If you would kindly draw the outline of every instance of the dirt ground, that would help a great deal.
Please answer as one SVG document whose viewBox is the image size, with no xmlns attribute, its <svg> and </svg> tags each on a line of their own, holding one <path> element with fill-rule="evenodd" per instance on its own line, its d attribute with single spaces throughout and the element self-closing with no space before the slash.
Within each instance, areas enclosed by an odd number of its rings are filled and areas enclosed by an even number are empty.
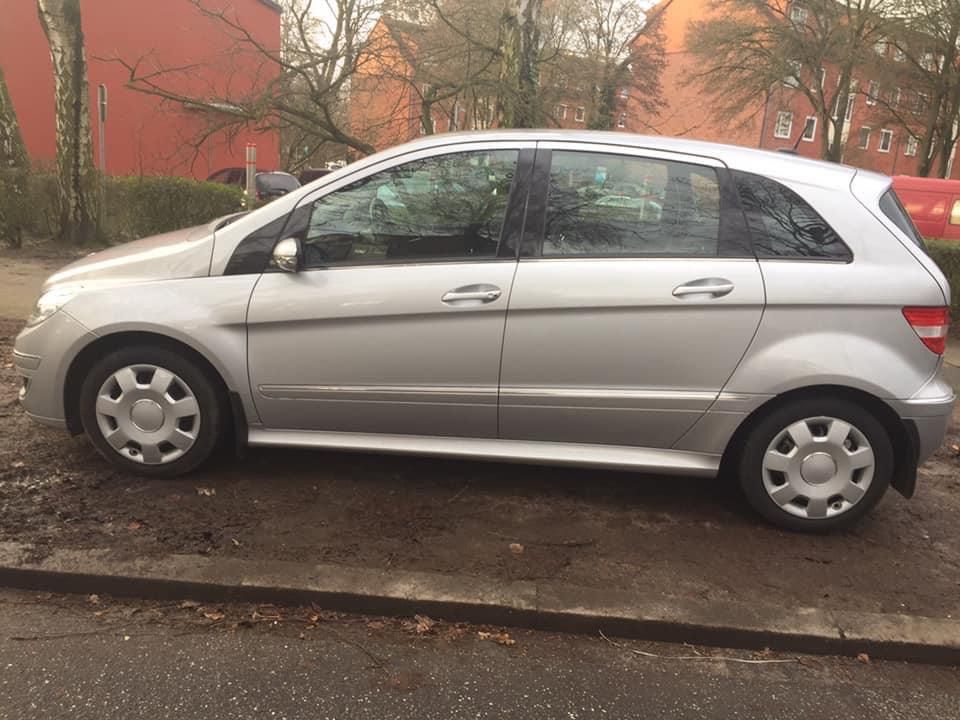
<svg viewBox="0 0 960 720">
<path fill-rule="evenodd" d="M 243 462 L 224 457 L 205 470 L 179 480 L 146 480 L 112 470 L 87 441 L 32 424 L 16 406 L 17 380 L 8 354 L 21 320 L 0 320 L 0 539 L 33 543 L 42 548 L 112 548 L 121 556 L 140 556 L 176 552 L 336 563 L 375 568 L 437 571 L 506 579 L 546 579 L 588 586 L 630 589 L 667 598 L 695 596 L 720 599 L 960 617 L 960 461 L 950 446 L 960 441 L 955 428 L 944 448 L 922 468 L 917 496 L 908 503 L 892 490 L 870 517 L 853 531 L 822 537 L 791 534 L 770 527 L 756 517 L 734 489 L 718 481 L 640 476 L 631 473 L 325 452 L 251 449 Z M 0 315 L 9 313 L 8 289 L 0 284 Z M 512 542 L 524 546 L 521 553 L 510 551 Z"/>
</svg>

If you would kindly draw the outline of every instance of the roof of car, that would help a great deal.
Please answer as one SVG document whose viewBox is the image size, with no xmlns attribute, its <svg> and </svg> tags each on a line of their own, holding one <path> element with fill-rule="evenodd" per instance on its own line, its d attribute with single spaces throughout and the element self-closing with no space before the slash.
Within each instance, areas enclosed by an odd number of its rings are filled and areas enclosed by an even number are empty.
<svg viewBox="0 0 960 720">
<path fill-rule="evenodd" d="M 613 145 L 680 153 L 718 160 L 730 168 L 823 187 L 849 187 L 854 175 L 860 173 L 873 176 L 879 180 L 885 176 L 840 164 L 806 158 L 793 154 L 690 139 L 607 131 L 531 129 L 527 130 L 492 130 L 435 134 L 390 149 L 407 152 L 416 148 L 435 147 L 453 143 L 522 140 L 526 141 L 577 142 Z"/>
</svg>

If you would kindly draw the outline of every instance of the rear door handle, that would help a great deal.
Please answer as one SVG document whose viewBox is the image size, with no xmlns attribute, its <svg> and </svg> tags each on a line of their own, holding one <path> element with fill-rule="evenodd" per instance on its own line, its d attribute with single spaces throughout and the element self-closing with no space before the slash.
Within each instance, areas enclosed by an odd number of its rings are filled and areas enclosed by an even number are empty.
<svg viewBox="0 0 960 720">
<path fill-rule="evenodd" d="M 726 279 L 722 278 L 701 278 L 679 286 L 673 290 L 673 296 L 680 298 L 693 295 L 709 295 L 715 297 L 721 297 L 726 295 L 733 291 L 735 287 L 733 283 Z"/>
<path fill-rule="evenodd" d="M 501 289 L 492 285 L 478 284 L 456 288 L 445 293 L 441 298 L 442 302 L 449 304 L 483 304 L 492 302 L 498 299 L 502 293 Z"/>
</svg>

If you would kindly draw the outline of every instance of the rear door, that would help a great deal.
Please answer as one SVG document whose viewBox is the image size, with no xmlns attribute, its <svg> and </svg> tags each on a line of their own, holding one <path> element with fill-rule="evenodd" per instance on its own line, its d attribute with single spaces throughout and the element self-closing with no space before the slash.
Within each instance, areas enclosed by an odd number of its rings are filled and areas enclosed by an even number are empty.
<svg viewBox="0 0 960 720">
<path fill-rule="evenodd" d="M 758 326 L 764 302 L 762 278 L 751 249 L 745 223 L 723 165 L 712 159 L 610 146 L 566 143 L 539 143 L 533 188 L 524 241 L 509 307 L 503 351 L 500 400 L 500 437 L 515 439 L 620 444 L 669 449 L 713 403 L 740 360 Z"/>
</svg>

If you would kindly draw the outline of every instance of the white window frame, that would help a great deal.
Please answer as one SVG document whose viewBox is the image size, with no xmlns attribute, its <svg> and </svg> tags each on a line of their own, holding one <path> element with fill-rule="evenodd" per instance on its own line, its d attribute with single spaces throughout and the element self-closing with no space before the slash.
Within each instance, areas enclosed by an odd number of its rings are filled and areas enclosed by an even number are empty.
<svg viewBox="0 0 960 720">
<path fill-rule="evenodd" d="M 858 149 L 865 150 L 869 150 L 870 138 L 873 129 L 867 126 L 862 126 L 858 132 Z M 866 135 L 864 136 L 864 131 L 866 131 Z"/>
<path fill-rule="evenodd" d="M 778 139 L 788 139 L 792 136 L 793 114 L 791 111 L 778 111 L 774 128 L 774 137 Z M 784 124 L 782 120 L 786 119 L 786 129 L 782 130 L 781 128 Z"/>
<path fill-rule="evenodd" d="M 914 135 L 909 136 L 905 145 L 904 155 L 908 157 L 913 157 L 917 156 L 919 141 Z"/>
<path fill-rule="evenodd" d="M 899 46 L 894 46 L 893 57 L 895 61 L 900 63 L 905 62 L 906 56 L 903 50 Z"/>
<path fill-rule="evenodd" d="M 812 142 L 815 140 L 818 120 L 817 116 L 808 116 L 805 118 L 803 131 L 801 137 L 804 142 Z M 810 131 L 808 134 L 808 128 Z"/>
<path fill-rule="evenodd" d="M 617 126 L 619 128 L 626 128 L 626 117 L 627 115 L 624 111 L 619 114 Z"/>
<path fill-rule="evenodd" d="M 875 42 L 874 46 L 874 50 L 876 54 L 882 57 L 886 57 L 889 45 L 888 39 L 884 38 Z"/>
<path fill-rule="evenodd" d="M 868 88 L 866 98 L 866 104 L 873 106 L 877 104 L 880 92 L 880 83 L 876 80 L 871 80 L 868 84 Z"/>
<path fill-rule="evenodd" d="M 893 92 L 891 98 L 891 106 L 895 108 L 899 107 L 902 97 L 902 91 L 900 87 L 896 87 Z"/>
<path fill-rule="evenodd" d="M 557 114 L 561 120 L 566 120 L 567 116 L 567 110 L 568 106 L 564 104 L 560 104 L 556 106 L 556 110 Z"/>
<path fill-rule="evenodd" d="M 580 106 L 575 109 L 575 114 L 574 118 L 575 122 L 581 123 L 585 123 L 585 107 Z"/>
<path fill-rule="evenodd" d="M 920 114 L 927 111 L 929 108 L 930 97 L 928 93 L 919 92 L 916 94 L 915 113 Z"/>
<path fill-rule="evenodd" d="M 800 81 L 799 77 L 803 66 L 801 61 L 795 60 L 788 60 L 787 63 L 792 72 L 783 79 L 783 86 L 794 88 L 799 87 Z"/>
<path fill-rule="evenodd" d="M 621 87 L 619 91 L 619 98 L 625 100 L 629 99 L 629 92 L 627 87 Z"/>
<path fill-rule="evenodd" d="M 819 83 L 821 90 L 826 87 L 827 69 L 822 66 L 819 71 Z"/>
<path fill-rule="evenodd" d="M 808 10 L 804 7 L 794 3 L 790 8 L 789 15 L 790 20 L 793 24 L 805 26 L 809 17 Z"/>
<path fill-rule="evenodd" d="M 857 93 L 851 91 L 848 95 L 846 110 L 844 118 L 844 121 L 847 122 L 851 121 Z"/>
<path fill-rule="evenodd" d="M 893 131 L 888 129 L 882 129 L 880 132 L 880 138 L 878 146 L 878 151 L 882 153 L 889 153 L 893 143 Z"/>
</svg>

